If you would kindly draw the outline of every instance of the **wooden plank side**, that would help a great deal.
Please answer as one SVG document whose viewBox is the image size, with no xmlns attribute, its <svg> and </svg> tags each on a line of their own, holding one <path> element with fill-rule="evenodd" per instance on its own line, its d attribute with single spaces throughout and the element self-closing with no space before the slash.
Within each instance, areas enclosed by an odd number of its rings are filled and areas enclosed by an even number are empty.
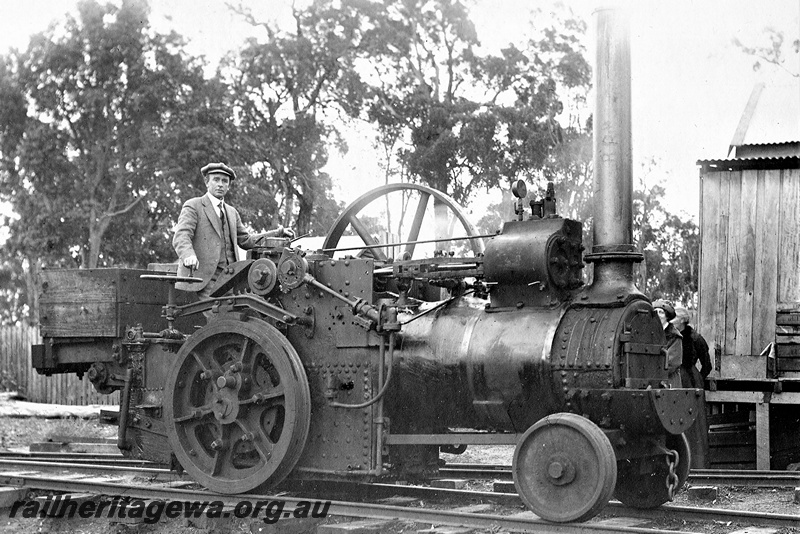
<svg viewBox="0 0 800 534">
<path fill-rule="evenodd" d="M 69 270 L 65 271 L 43 271 L 41 278 L 40 313 L 40 322 L 45 335 L 54 337 L 113 336 L 117 334 L 117 289 L 115 281 L 107 277 L 94 276 L 90 271 Z"/>
<path fill-rule="evenodd" d="M 737 355 L 746 355 L 759 354 L 752 351 L 753 315 L 753 299 L 756 271 L 756 220 L 758 216 L 757 195 L 759 171 L 752 169 L 742 170 L 739 216 L 739 245 L 738 249 L 739 259 L 738 277 L 731 278 L 736 282 L 738 297 L 736 311 L 737 336 L 734 350 Z"/>
<path fill-rule="evenodd" d="M 0 327 L 0 372 L 6 372 L 10 374 L 15 373 L 14 361 L 10 357 L 11 353 L 7 347 L 7 338 L 10 328 L 8 327 Z"/>
<path fill-rule="evenodd" d="M 776 325 L 793 325 L 796 327 L 800 327 L 800 313 L 776 312 Z"/>
<path fill-rule="evenodd" d="M 20 358 L 19 349 L 23 344 L 19 338 L 19 332 L 22 327 L 18 326 L 4 326 L 0 328 L 0 371 L 2 371 L 4 385 L 11 389 L 15 389 L 20 393 L 25 394 L 25 363 L 24 358 Z"/>
<path fill-rule="evenodd" d="M 9 382 L 13 381 L 17 374 L 17 363 L 13 357 L 13 355 L 8 346 L 9 344 L 8 339 L 10 332 L 10 327 L 2 327 L 0 330 L 0 377 L 2 377 L 4 382 L 8 381 Z"/>
<path fill-rule="evenodd" d="M 698 332 L 702 332 L 707 339 L 715 339 L 717 329 L 715 309 L 717 301 L 717 290 L 718 278 L 717 274 L 718 246 L 720 235 L 719 205 L 720 201 L 720 172 L 701 172 L 700 213 L 700 257 L 698 317 L 696 327 Z"/>
<path fill-rule="evenodd" d="M 718 364 L 723 354 L 729 354 L 726 343 L 728 325 L 726 321 L 727 293 L 728 247 L 730 212 L 729 195 L 731 176 L 731 172 L 719 173 L 720 182 L 718 206 L 719 210 L 717 254 L 716 263 L 716 288 L 717 292 L 714 313 L 715 330 L 713 339 L 713 348 L 715 352 L 715 368 L 720 371 Z"/>
<path fill-rule="evenodd" d="M 786 169 L 782 171 L 780 206 L 779 251 L 778 268 L 778 303 L 800 303 L 800 297 L 800 169 Z"/>
<path fill-rule="evenodd" d="M 116 299 L 116 291 L 115 282 L 107 277 L 92 276 L 93 272 L 86 270 L 44 270 L 41 275 L 41 287 L 40 304 L 86 302 L 103 302 Z"/>
<path fill-rule="evenodd" d="M 15 377 L 17 384 L 18 390 L 24 394 L 27 394 L 28 382 L 28 373 L 35 372 L 30 364 L 31 360 L 29 355 L 31 350 L 26 346 L 27 350 L 21 350 L 14 351 L 13 362 Z M 27 340 L 26 331 L 29 327 L 22 325 L 15 327 L 23 341 L 22 342 L 23 348 Z"/>
<path fill-rule="evenodd" d="M 28 381 L 33 384 L 33 381 L 38 379 L 41 375 L 32 367 L 32 360 L 31 351 L 29 348 L 25 357 L 26 370 L 28 377 Z M 38 327 L 34 326 L 29 327 L 27 332 L 28 338 L 28 345 L 39 344 L 43 343 Z"/>
<path fill-rule="evenodd" d="M 756 468 L 759 470 L 770 470 L 770 423 L 769 419 L 770 411 L 770 407 L 769 403 L 758 403 L 756 406 L 756 440 L 757 444 L 756 449 Z"/>
<path fill-rule="evenodd" d="M 778 358 L 776 362 L 776 367 L 779 372 L 796 372 L 800 371 L 800 359 L 794 358 Z"/>
<path fill-rule="evenodd" d="M 18 378 L 25 383 L 25 391 L 27 395 L 30 395 L 33 377 L 36 372 L 32 367 L 32 362 L 30 354 L 30 349 L 28 349 L 25 354 L 21 354 L 17 355 L 20 365 L 25 367 L 18 373 Z M 24 327 L 25 333 L 28 345 L 35 343 L 42 343 L 38 335 L 38 329 L 36 326 Z"/>
<path fill-rule="evenodd" d="M 758 197 L 755 260 L 755 282 L 753 296 L 753 317 L 751 354 L 760 354 L 766 346 L 774 340 L 777 295 L 778 251 L 778 229 L 779 221 L 778 212 L 775 208 L 780 203 L 781 170 L 760 170 L 758 174 Z"/>
<path fill-rule="evenodd" d="M 117 332 L 116 321 L 117 307 L 115 302 L 83 302 L 77 305 L 73 303 L 50 303 L 44 310 L 46 311 L 47 323 L 41 323 L 49 337 L 114 337 Z"/>
<path fill-rule="evenodd" d="M 64 374 L 58 374 L 53 377 L 49 382 L 49 386 L 47 393 L 46 402 L 56 404 L 64 404 L 64 401 L 62 399 L 62 385 Z"/>
<path fill-rule="evenodd" d="M 741 203 L 742 171 L 731 171 L 729 181 L 727 243 L 727 261 L 725 275 L 726 282 L 725 300 L 725 341 L 723 347 L 723 358 L 730 355 L 736 355 L 738 328 L 737 320 L 738 316 L 738 281 L 740 266 L 740 213 L 738 213 Z"/>
<path fill-rule="evenodd" d="M 800 359 L 800 344 L 794 345 L 796 344 L 776 344 L 776 357 L 779 358 L 796 359 Z"/>
<path fill-rule="evenodd" d="M 747 430 L 738 432 L 732 431 L 715 432 L 713 431 L 708 433 L 709 446 L 725 446 L 748 445 L 756 445 L 756 437 L 754 431 Z"/>
</svg>

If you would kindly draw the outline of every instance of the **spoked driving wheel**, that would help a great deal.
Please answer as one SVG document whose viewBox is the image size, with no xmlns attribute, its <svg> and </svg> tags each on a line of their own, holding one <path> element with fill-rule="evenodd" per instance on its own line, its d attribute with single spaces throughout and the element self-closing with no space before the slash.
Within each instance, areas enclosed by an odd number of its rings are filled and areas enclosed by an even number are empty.
<svg viewBox="0 0 800 534">
<path fill-rule="evenodd" d="M 620 461 L 618 465 L 618 481 L 614 496 L 624 504 L 631 507 L 646 509 L 657 507 L 671 500 L 670 491 L 674 494 L 682 488 L 689 476 L 691 460 L 688 441 L 684 435 L 667 435 L 666 448 L 675 452 L 667 455 L 654 456 Z M 671 471 L 676 477 L 670 477 Z"/>
<path fill-rule="evenodd" d="M 257 318 L 247 321 L 221 320 L 204 328 L 190 338 L 179 351 L 166 381 L 165 418 L 170 446 L 182 467 L 197 481 L 213 491 L 221 493 L 240 493 L 277 484 L 293 469 L 303 450 L 309 429 L 311 404 L 308 381 L 300 359 L 288 340 L 274 327 Z"/>
<path fill-rule="evenodd" d="M 616 460 L 613 448 L 608 438 L 600 428 L 588 419 L 571 413 L 560 413 L 543 418 L 527 430 L 516 446 L 513 461 L 513 474 L 515 485 L 523 502 L 536 514 L 546 520 L 556 522 L 585 521 L 599 513 L 611 497 L 616 483 Z"/>
<path fill-rule="evenodd" d="M 330 229 L 323 244 L 323 249 L 335 249 L 347 229 L 351 228 L 372 251 L 372 255 L 376 260 L 385 262 L 387 258 L 383 248 L 373 246 L 378 244 L 358 215 L 369 204 L 394 192 L 402 192 L 406 194 L 413 194 L 417 197 L 416 206 L 408 235 L 400 241 L 405 243 L 400 259 L 413 259 L 416 244 L 412 243 L 419 239 L 429 202 L 433 198 L 434 212 L 439 206 L 449 211 L 461 224 L 466 232 L 464 236 L 475 236 L 479 235 L 456 202 L 451 197 L 440 191 L 426 186 L 410 183 L 397 183 L 379 187 L 361 196 L 342 212 Z M 482 253 L 484 249 L 482 240 L 477 238 L 468 241 L 474 254 Z M 428 221 L 432 226 L 435 221 Z M 333 255 L 332 251 L 327 254 Z"/>
</svg>

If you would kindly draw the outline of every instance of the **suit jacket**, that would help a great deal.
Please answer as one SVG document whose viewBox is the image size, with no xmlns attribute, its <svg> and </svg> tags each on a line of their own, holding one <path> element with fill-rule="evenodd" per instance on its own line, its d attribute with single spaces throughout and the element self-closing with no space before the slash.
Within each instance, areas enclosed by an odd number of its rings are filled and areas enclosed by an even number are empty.
<svg viewBox="0 0 800 534">
<path fill-rule="evenodd" d="M 178 276 L 195 276 L 203 279 L 201 283 L 176 283 L 176 289 L 198 292 L 210 283 L 219 261 L 222 244 L 222 224 L 217 210 L 206 194 L 186 201 L 183 206 L 174 233 L 172 243 L 179 259 Z M 250 234 L 244 226 L 236 209 L 226 203 L 225 205 L 228 239 L 243 249 L 253 248 L 261 234 Z M 199 266 L 193 274 L 183 264 L 183 260 L 193 254 L 198 258 Z M 238 249 L 234 246 L 234 253 L 238 255 Z"/>
<path fill-rule="evenodd" d="M 695 368 L 696 362 L 699 360 L 701 364 L 701 368 L 699 372 L 702 378 L 706 378 L 713 368 L 710 358 L 709 349 L 707 342 L 697 331 L 687 324 L 681 332 L 682 337 L 683 357 L 683 367 L 690 369 Z"/>
<path fill-rule="evenodd" d="M 665 351 L 667 355 L 666 360 L 666 365 L 668 372 L 668 381 L 675 387 L 681 387 L 680 370 L 683 359 L 682 340 L 682 335 L 673 324 L 668 323 L 664 331 L 666 339 Z"/>
</svg>

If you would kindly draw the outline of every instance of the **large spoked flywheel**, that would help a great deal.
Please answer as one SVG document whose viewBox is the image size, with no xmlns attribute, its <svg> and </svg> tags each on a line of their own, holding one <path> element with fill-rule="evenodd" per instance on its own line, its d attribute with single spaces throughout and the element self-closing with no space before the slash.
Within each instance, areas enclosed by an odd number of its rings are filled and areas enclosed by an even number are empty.
<svg viewBox="0 0 800 534">
<path fill-rule="evenodd" d="M 181 466 L 196 480 L 211 490 L 221 493 L 240 493 L 277 484 L 293 469 L 303 450 L 308 433 L 311 407 L 308 381 L 300 359 L 293 347 L 277 329 L 257 318 L 248 321 L 222 320 L 204 328 L 190 338 L 179 351 L 166 382 L 165 417 L 169 442 Z"/>
<path fill-rule="evenodd" d="M 433 209 L 448 213 L 458 221 L 467 236 L 477 236 L 478 233 L 459 206 L 451 197 L 440 191 L 423 185 L 411 183 L 395 183 L 381 186 L 366 193 L 357 199 L 343 211 L 333 224 L 327 235 L 323 244 L 323 250 L 334 250 L 347 229 L 351 228 L 371 251 L 377 261 L 386 261 L 387 257 L 367 228 L 359 215 L 367 206 L 377 200 L 383 200 L 393 193 L 408 195 L 409 200 L 413 202 L 416 196 L 416 205 L 405 240 L 406 244 L 401 259 L 414 259 L 415 243 L 420 236 L 429 206 L 433 203 Z M 468 240 L 473 253 L 478 254 L 484 251 L 483 241 L 477 238 Z M 426 224 L 435 225 L 438 221 L 428 220 Z"/>
<path fill-rule="evenodd" d="M 612 494 L 616 483 L 616 460 L 613 447 L 603 431 L 589 419 L 570 413 L 559 413 L 545 417 L 529 428 L 517 444 L 513 459 L 513 474 L 515 485 L 523 502 L 535 513 L 546 520 L 556 522 L 585 521 L 597 514 L 606 505 Z"/>
</svg>

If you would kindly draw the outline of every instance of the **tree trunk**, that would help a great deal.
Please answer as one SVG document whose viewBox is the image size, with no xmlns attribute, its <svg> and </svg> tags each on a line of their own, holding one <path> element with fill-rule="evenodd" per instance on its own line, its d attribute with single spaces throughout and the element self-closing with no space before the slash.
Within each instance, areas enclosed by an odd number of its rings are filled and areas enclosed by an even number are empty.
<svg viewBox="0 0 800 534">
<path fill-rule="evenodd" d="M 295 228 L 297 235 L 303 235 L 309 232 L 313 213 L 313 201 L 309 202 L 304 197 L 298 198 L 299 210 Z M 288 221 L 284 226 L 289 226 Z"/>
<path fill-rule="evenodd" d="M 292 184 L 290 178 L 287 176 L 282 180 L 285 198 L 285 211 L 283 215 L 278 214 L 278 220 L 281 220 L 281 224 L 286 227 L 290 226 L 292 214 L 294 209 L 295 198 L 294 197 Z"/>
<path fill-rule="evenodd" d="M 99 257 L 101 251 L 102 241 L 111 219 L 107 216 L 103 214 L 96 222 L 92 221 L 89 222 L 89 248 L 86 260 L 85 268 L 93 269 L 98 267 Z"/>
</svg>

